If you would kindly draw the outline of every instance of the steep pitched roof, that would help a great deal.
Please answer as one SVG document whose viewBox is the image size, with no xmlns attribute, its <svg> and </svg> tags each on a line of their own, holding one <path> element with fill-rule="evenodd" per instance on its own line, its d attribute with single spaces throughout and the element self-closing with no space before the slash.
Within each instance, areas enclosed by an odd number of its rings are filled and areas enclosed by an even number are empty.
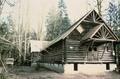
<svg viewBox="0 0 120 79">
<path fill-rule="evenodd" d="M 87 32 L 81 40 L 85 40 L 91 38 L 93 34 L 94 34 L 101 28 L 103 24 L 101 24 L 97 26 L 89 30 L 91 31 Z"/>
<path fill-rule="evenodd" d="M 116 40 L 120 40 L 119 39 L 113 32 L 109 26 L 107 26 L 107 25 L 104 21 L 97 13 L 95 10 L 91 10 L 88 12 L 81 18 L 77 21 L 65 32 L 61 35 L 59 36 L 49 43 L 49 44 L 46 48 L 56 43 L 61 40 L 66 38 L 70 33 L 80 25 L 80 23 L 88 17 L 90 17 L 90 16 L 93 11 L 95 15 L 96 14 L 98 16 L 98 20 L 99 18 L 103 23 L 104 24 L 108 27 L 106 28 L 109 29 L 109 30 L 113 35 L 116 39 Z M 99 29 L 102 25 L 98 25 L 100 26 L 95 27 L 89 31 L 90 32 L 86 34 L 87 36 L 85 36 L 81 39 L 86 39 L 90 37 L 91 37 L 91 34 L 92 36 L 94 32 Z M 87 34 L 88 34 L 89 35 L 87 35 Z"/>
<path fill-rule="evenodd" d="M 84 40 L 94 38 L 98 38 L 102 40 L 107 40 L 105 39 L 113 41 L 115 41 L 119 39 L 114 36 L 116 35 L 112 33 L 111 29 L 108 29 L 108 25 L 107 27 L 104 23 L 101 23 L 101 24 L 93 28 L 85 34 L 83 38 L 80 40 Z"/>
<path fill-rule="evenodd" d="M 52 41 L 51 40 L 51 44 L 49 46 L 61 40 L 62 39 L 63 39 L 69 35 L 78 25 L 79 27 L 79 25 L 90 13 L 94 10 L 91 10 L 88 12 L 81 18 L 77 21 L 69 28 L 68 29 L 68 30 L 61 35 L 56 38 Z"/>
</svg>

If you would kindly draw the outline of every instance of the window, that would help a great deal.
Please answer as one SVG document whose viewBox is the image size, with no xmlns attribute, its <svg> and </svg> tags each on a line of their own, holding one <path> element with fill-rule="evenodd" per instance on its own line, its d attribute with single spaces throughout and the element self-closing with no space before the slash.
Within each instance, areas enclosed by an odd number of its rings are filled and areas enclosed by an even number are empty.
<svg viewBox="0 0 120 79">
<path fill-rule="evenodd" d="M 97 51 L 97 47 L 94 47 L 94 51 Z"/>
<path fill-rule="evenodd" d="M 74 71 L 77 71 L 78 69 L 78 64 L 76 63 L 74 63 Z"/>
<path fill-rule="evenodd" d="M 89 51 L 92 51 L 92 49 L 93 48 L 89 47 Z"/>
<path fill-rule="evenodd" d="M 72 49 L 75 47 L 71 46 L 68 48 Z"/>
<path fill-rule="evenodd" d="M 113 51 L 112 50 L 112 55 L 115 56 L 115 52 Z"/>
<path fill-rule="evenodd" d="M 82 33 L 84 30 L 80 24 L 77 28 L 77 31 L 80 33 Z"/>
<path fill-rule="evenodd" d="M 112 45 L 110 44 L 108 44 L 106 48 L 106 49 L 108 52 L 112 50 Z"/>
</svg>

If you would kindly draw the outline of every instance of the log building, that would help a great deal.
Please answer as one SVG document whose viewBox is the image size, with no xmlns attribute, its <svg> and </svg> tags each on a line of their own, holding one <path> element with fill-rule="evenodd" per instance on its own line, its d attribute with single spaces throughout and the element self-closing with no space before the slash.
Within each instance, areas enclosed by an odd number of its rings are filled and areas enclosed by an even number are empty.
<svg viewBox="0 0 120 79">
<path fill-rule="evenodd" d="M 88 63 L 96 64 L 101 63 L 106 64 L 107 69 L 109 69 L 109 64 L 111 63 L 115 63 L 116 55 L 115 49 L 114 46 L 114 42 L 118 41 L 119 39 L 113 32 L 111 29 L 105 22 L 98 14 L 95 10 L 91 10 L 76 22 L 65 32 L 52 41 L 51 41 L 49 45 L 41 51 L 42 55 L 42 59 L 39 61 L 42 63 L 50 63 L 67 64 L 74 64 L 74 69 L 77 70 L 77 64 Z"/>
</svg>

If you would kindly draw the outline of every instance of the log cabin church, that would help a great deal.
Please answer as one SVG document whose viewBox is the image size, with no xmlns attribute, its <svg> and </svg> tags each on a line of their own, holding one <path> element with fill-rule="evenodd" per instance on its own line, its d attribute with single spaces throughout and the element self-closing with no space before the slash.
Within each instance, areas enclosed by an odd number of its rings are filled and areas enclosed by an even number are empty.
<svg viewBox="0 0 120 79">
<path fill-rule="evenodd" d="M 80 64 L 86 63 L 87 64 L 96 64 L 101 63 L 106 64 L 106 68 L 109 69 L 109 65 L 110 63 L 114 63 L 116 62 L 115 57 L 116 59 L 116 52 L 114 46 L 114 42 L 118 41 L 119 39 L 111 29 L 105 22 L 98 14 L 95 10 L 92 10 L 87 13 L 81 18 L 77 21 L 65 32 L 61 35 L 59 36 L 48 44 L 48 46 L 44 48 L 45 49 L 41 51 L 42 55 L 41 59 L 40 60 L 41 63 L 58 64 L 63 64 L 61 65 L 69 64 L 73 64 L 74 71 L 75 70 L 77 70 L 77 65 Z"/>
</svg>

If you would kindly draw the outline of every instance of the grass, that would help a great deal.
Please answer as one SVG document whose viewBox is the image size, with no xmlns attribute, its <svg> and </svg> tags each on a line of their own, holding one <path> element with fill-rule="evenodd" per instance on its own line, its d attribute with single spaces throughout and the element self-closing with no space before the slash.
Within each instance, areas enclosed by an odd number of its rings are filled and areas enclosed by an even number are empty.
<svg viewBox="0 0 120 79">
<path fill-rule="evenodd" d="M 7 79 L 7 77 L 3 74 L 1 72 L 0 77 L 0 79 Z"/>
</svg>

